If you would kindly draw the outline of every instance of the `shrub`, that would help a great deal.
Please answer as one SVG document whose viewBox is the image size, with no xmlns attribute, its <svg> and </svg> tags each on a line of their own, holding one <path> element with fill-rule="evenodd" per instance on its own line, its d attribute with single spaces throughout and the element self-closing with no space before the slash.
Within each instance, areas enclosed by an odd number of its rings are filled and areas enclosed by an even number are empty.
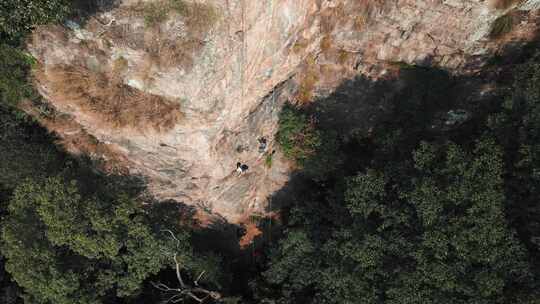
<svg viewBox="0 0 540 304">
<path fill-rule="evenodd" d="M 166 256 L 161 253 L 168 247 L 170 242 L 154 230 L 145 213 L 134 200 L 125 195 L 119 195 L 115 199 L 107 200 L 85 195 L 74 181 L 66 181 L 61 178 L 49 178 L 40 182 L 30 180 L 18 186 L 9 202 L 8 215 L 1 230 L 2 244 L 2 252 L 6 258 L 6 268 L 20 286 L 24 288 L 31 303 L 81 304 L 100 303 L 113 295 L 121 297 L 136 294 L 147 277 L 156 274 L 167 266 Z M 194 264 L 189 243 L 182 242 L 183 249 L 178 248 L 178 255 L 188 263 Z M 183 240 L 187 240 L 187 233 L 183 230 L 177 237 Z"/>
<path fill-rule="evenodd" d="M 298 38 L 292 47 L 292 52 L 295 54 L 299 54 L 303 51 L 308 47 L 308 40 L 302 37 Z"/>
<path fill-rule="evenodd" d="M 330 49 L 331 50 L 333 43 L 332 37 L 328 35 L 325 35 L 321 40 L 320 45 L 321 51 L 325 54 L 329 53 Z"/>
<path fill-rule="evenodd" d="M 273 159 L 273 155 L 272 153 L 268 153 L 265 158 L 265 163 L 266 167 L 271 168 L 272 166 Z"/>
<path fill-rule="evenodd" d="M 140 3 L 125 8 L 127 15 L 136 17 L 130 21 L 136 22 L 141 16 L 144 20 L 146 28 L 141 31 L 128 25 L 114 25 L 105 34 L 109 39 L 113 40 L 115 44 L 128 46 L 135 49 L 144 50 L 155 64 L 163 68 L 178 67 L 188 70 L 193 66 L 194 59 L 204 44 L 206 34 L 218 20 L 217 10 L 211 5 L 180 0 L 160 0 L 162 1 Z M 179 33 L 178 27 L 170 27 L 166 28 L 159 26 L 169 19 L 174 20 L 181 19 L 184 25 Z"/>
<path fill-rule="evenodd" d="M 128 68 L 128 61 L 123 57 L 119 57 L 113 61 L 112 72 L 115 74 L 123 74 Z"/>
<path fill-rule="evenodd" d="M 51 142 L 45 130 L 41 129 L 37 124 L 29 123 L 27 119 L 20 119 L 13 114 L 14 111 L 0 107 L 0 160 L 0 188 L 13 189 L 28 177 L 38 178 L 42 178 L 52 171 L 62 166 L 62 156 Z"/>
<path fill-rule="evenodd" d="M 306 161 L 310 157 L 316 152 L 321 143 L 320 132 L 316 130 L 314 122 L 305 115 L 290 106 L 286 106 L 280 114 L 279 130 L 277 135 L 277 139 L 285 155 L 289 158 L 297 161 L 300 166 L 303 166 Z"/>
</svg>

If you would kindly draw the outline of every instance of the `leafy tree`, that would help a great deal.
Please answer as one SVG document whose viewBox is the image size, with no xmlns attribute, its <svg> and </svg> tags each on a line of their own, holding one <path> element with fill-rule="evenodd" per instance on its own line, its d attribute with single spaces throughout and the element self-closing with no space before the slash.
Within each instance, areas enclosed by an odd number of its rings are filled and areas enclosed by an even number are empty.
<svg viewBox="0 0 540 304">
<path fill-rule="evenodd" d="M 28 82 L 29 72 L 31 67 L 34 63 L 34 59 L 19 49 L 4 44 L 0 44 L 0 106 L 5 107 L 12 107 L 18 104 L 19 101 L 25 98 L 34 98 L 36 95 L 31 83 Z"/>
<path fill-rule="evenodd" d="M 410 274 L 401 274 L 398 278 L 398 285 L 388 292 L 394 297 L 392 303 L 419 303 L 418 294 L 434 303 L 515 303 L 516 290 L 527 290 L 530 286 L 532 279 L 525 249 L 520 243 L 515 234 L 509 227 L 504 214 L 505 200 L 502 175 L 503 171 L 502 151 L 493 141 L 484 139 L 478 142 L 473 152 L 469 153 L 453 143 L 444 144 L 440 146 L 423 143 L 414 155 L 417 178 L 413 179 L 412 190 L 403 192 L 402 196 L 414 207 L 419 221 L 417 230 L 422 232 L 418 246 L 413 255 L 417 268 Z"/>
<path fill-rule="evenodd" d="M 504 186 L 507 199 L 507 213 L 509 219 L 532 256 L 533 270 L 535 274 L 538 288 L 540 276 L 540 208 L 537 198 L 540 194 L 540 88 L 539 84 L 540 76 L 540 65 L 536 54 L 532 59 L 514 68 L 514 80 L 512 89 L 495 113 L 491 114 L 488 119 L 486 132 L 495 138 L 503 145 L 505 153 L 504 158 L 505 164 L 504 171 L 505 181 Z"/>
<path fill-rule="evenodd" d="M 340 139 L 336 145 L 349 164 L 354 164 L 358 172 L 349 177 L 345 174 L 354 170 L 333 168 L 334 179 L 309 185 L 313 188 L 293 198 L 291 209 L 285 213 L 285 236 L 271 252 L 267 271 L 263 274 L 265 281 L 255 288 L 256 298 L 273 303 L 533 303 L 537 297 L 538 275 L 537 267 L 539 226 L 537 222 L 537 170 L 538 121 L 536 113 L 540 95 L 537 85 L 540 73 L 540 66 L 529 64 L 518 70 L 514 91 L 499 110 L 490 116 L 493 106 L 478 106 L 475 113 L 459 110 L 464 116 L 450 127 L 446 127 L 444 115 L 453 104 L 452 98 L 456 96 L 444 75 L 432 77 L 424 85 L 411 78 L 413 86 L 405 84 L 402 92 L 394 96 L 394 106 L 367 136 L 361 135 L 353 146 Z M 323 153 L 320 144 L 307 160 Z M 410 68 L 405 71 L 405 80 L 416 73 Z M 314 133 L 325 133 L 316 123 Z M 429 71 L 422 69 L 420 76 L 432 75 Z M 487 129 L 484 120 L 489 115 Z"/>
<path fill-rule="evenodd" d="M 27 178 L 33 177 L 37 179 L 47 177 L 50 173 L 54 174 L 60 170 L 65 164 L 65 156 L 59 152 L 51 141 L 51 137 L 41 128 L 27 118 L 19 118 L 14 115 L 13 111 L 0 107 L 0 160 L 0 184 L 6 191 L 13 189 Z"/>
<path fill-rule="evenodd" d="M 331 130 L 321 130 L 317 125 L 316 121 L 313 116 L 309 117 L 305 114 L 289 105 L 286 105 L 280 114 L 279 130 L 277 134 L 277 139 L 285 155 L 296 162 L 301 170 L 315 180 L 323 180 L 327 179 L 332 171 L 342 164 L 342 154 L 340 150 L 340 144 L 337 134 Z"/>
<path fill-rule="evenodd" d="M 4 1 L 0 2 L 0 38 L 4 41 L 8 41 L 12 43 L 17 43 L 23 39 L 25 35 L 37 25 L 60 22 L 67 16 L 70 11 L 70 5 L 71 1 L 65 0 L 14 0 L 12 1 Z"/>
<path fill-rule="evenodd" d="M 394 180 L 375 168 L 348 180 L 343 201 L 336 201 L 331 197 L 326 198 L 326 203 L 318 202 L 311 208 L 293 212 L 291 227 L 275 252 L 265 276 L 270 283 L 281 287 L 281 297 L 290 303 L 296 303 L 299 297 L 311 294 L 314 303 L 512 303 L 515 295 L 511 288 L 530 289 L 531 276 L 525 250 L 509 227 L 504 216 L 504 199 L 501 151 L 492 141 L 480 141 L 471 154 L 452 143 L 437 145 L 424 143 L 414 154 L 415 175 L 406 179 Z M 333 217 L 326 212 L 337 214 Z"/>
<path fill-rule="evenodd" d="M 42 182 L 28 181 L 18 186 L 9 204 L 9 215 L 5 220 L 2 232 L 2 251 L 7 260 L 6 267 L 18 284 L 25 289 L 27 299 L 41 303 L 100 303 L 102 300 L 116 296 L 121 297 L 136 295 L 145 279 L 156 274 L 170 263 L 162 253 L 172 246 L 170 240 L 151 228 L 142 209 L 126 196 L 121 195 L 113 201 L 105 201 L 95 197 L 83 197 L 79 192 L 76 183 L 67 183 L 59 178 L 49 178 Z M 187 269 L 201 262 L 194 257 L 190 246 L 188 232 L 183 232 L 175 236 L 182 241 L 178 254 Z"/>
</svg>

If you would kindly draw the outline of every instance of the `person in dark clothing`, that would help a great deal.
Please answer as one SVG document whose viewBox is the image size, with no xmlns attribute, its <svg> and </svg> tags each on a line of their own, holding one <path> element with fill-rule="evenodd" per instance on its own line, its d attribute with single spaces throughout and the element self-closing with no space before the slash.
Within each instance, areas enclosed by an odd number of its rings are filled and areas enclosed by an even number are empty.
<svg viewBox="0 0 540 304">
<path fill-rule="evenodd" d="M 237 172 L 239 176 L 245 173 L 249 168 L 250 167 L 245 164 L 243 164 L 239 162 L 237 162 L 237 166 L 236 171 Z"/>
<path fill-rule="evenodd" d="M 259 153 L 265 153 L 267 148 L 267 141 L 265 137 L 262 137 L 258 139 L 259 145 Z"/>
</svg>

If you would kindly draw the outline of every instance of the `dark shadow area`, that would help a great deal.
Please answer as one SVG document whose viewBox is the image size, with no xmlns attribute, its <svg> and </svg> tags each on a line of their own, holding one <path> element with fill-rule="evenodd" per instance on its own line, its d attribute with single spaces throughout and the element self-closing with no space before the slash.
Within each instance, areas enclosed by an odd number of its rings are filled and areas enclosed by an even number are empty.
<svg viewBox="0 0 540 304">
<path fill-rule="evenodd" d="M 345 81 L 329 96 L 317 99 L 299 111 L 316 124 L 316 129 L 337 139 L 341 159 L 331 165 L 332 169 L 324 179 L 323 184 L 333 180 L 334 176 L 348 176 L 362 170 L 376 155 L 370 154 L 373 139 L 391 130 L 407 130 L 394 135 L 406 152 L 417 146 L 421 140 L 449 139 L 461 144 L 471 144 L 470 139 L 478 137 L 483 131 L 486 118 L 499 108 L 514 79 L 513 75 L 516 66 L 539 58 L 538 51 L 540 39 L 527 44 L 517 42 L 507 45 L 476 73 L 466 76 L 452 75 L 446 71 L 436 68 L 402 65 L 396 78 L 374 80 L 361 76 Z M 324 159 L 323 154 L 329 151 L 323 142 L 320 148 L 309 157 L 315 162 L 307 165 L 291 174 L 291 178 L 285 187 L 272 195 L 272 211 L 279 211 L 295 198 L 301 198 L 319 183 L 313 181 L 312 166 L 318 159 Z M 399 155 L 400 151 L 395 151 L 395 157 L 409 157 L 410 155 Z M 483 63 L 487 59 L 482 57 Z"/>
<path fill-rule="evenodd" d="M 194 218 L 196 211 L 194 207 L 173 200 L 161 201 L 157 201 L 150 198 L 145 199 L 145 204 L 149 217 L 149 222 L 154 225 L 154 229 L 158 231 L 162 229 L 172 229 L 176 227 L 180 224 L 187 227 L 191 227 L 197 224 Z"/>
<path fill-rule="evenodd" d="M 321 132 L 323 141 L 318 149 L 314 152 L 301 170 L 292 173 L 291 178 L 287 185 L 272 196 L 272 211 L 278 211 L 289 204 L 291 200 L 302 199 L 318 185 L 324 185 L 335 182 L 336 178 L 352 175 L 366 167 L 376 155 L 372 154 L 373 139 L 390 130 L 407 130 L 407 132 L 393 135 L 401 144 L 405 153 L 417 145 L 421 139 L 435 139 L 442 134 L 460 140 L 459 134 L 466 127 L 468 133 L 481 132 L 475 115 L 493 102 L 494 92 L 482 91 L 483 85 L 492 82 L 481 77 L 455 77 L 442 70 L 420 67 L 409 66 L 401 69 L 396 79 L 384 79 L 376 81 L 360 76 L 346 81 L 327 97 L 316 100 L 300 112 L 315 121 L 316 129 Z M 313 180 L 314 174 L 318 175 L 321 163 L 325 164 L 320 182 Z M 400 151 L 394 151 L 394 157 L 408 157 L 411 155 L 399 155 Z M 325 147 L 329 143 L 333 146 L 337 143 L 337 147 Z"/>
<path fill-rule="evenodd" d="M 278 212 L 281 220 L 264 219 L 259 222 L 259 228 L 265 233 L 254 241 L 254 248 L 263 255 L 257 257 L 254 267 L 258 273 L 267 271 L 271 249 L 276 249 L 284 231 L 302 227 L 298 222 L 298 213 L 310 215 L 319 214 L 321 218 L 309 219 L 317 229 L 312 232 L 314 239 L 329 237 L 336 230 L 349 225 L 343 206 L 338 206 L 344 199 L 343 194 L 349 178 L 375 165 L 381 166 L 395 178 L 413 176 L 414 167 L 409 165 L 391 167 L 397 164 L 411 163 L 413 153 L 423 141 L 444 145 L 449 141 L 468 151 L 473 151 L 479 139 L 491 136 L 505 151 L 505 193 L 508 198 L 505 203 L 506 217 L 511 229 L 517 231 L 518 238 L 526 248 L 531 258 L 531 268 L 535 274 L 539 273 L 539 264 L 536 259 L 539 255 L 538 237 L 531 231 L 538 221 L 530 217 L 528 210 L 539 212 L 535 203 L 523 203 L 523 197 L 531 198 L 532 192 L 522 189 L 524 184 L 514 183 L 523 177 L 512 176 L 520 145 L 518 131 L 505 140 L 503 135 L 489 130 L 488 123 L 508 106 L 504 104 L 510 97 L 520 101 L 522 91 L 537 90 L 525 84 L 523 88 L 516 87 L 517 74 L 540 61 L 538 52 L 539 40 L 528 44 L 518 43 L 509 44 L 477 71 L 465 76 L 453 75 L 443 70 L 427 67 L 401 66 L 397 78 L 374 80 L 360 76 L 344 82 L 331 95 L 316 100 L 305 108 L 297 109 L 292 107 L 283 109 L 304 121 L 304 132 L 300 138 L 311 138 L 310 131 L 322 139 L 313 151 L 306 149 L 308 157 L 302 160 L 302 166 L 292 174 L 288 183 L 279 191 L 272 195 L 269 212 Z"/>
<path fill-rule="evenodd" d="M 227 294 L 242 295 L 249 294 L 248 281 L 250 277 L 248 274 L 249 270 L 253 265 L 253 261 L 250 260 L 250 251 L 240 247 L 239 242 L 241 238 L 245 233 L 245 229 L 241 226 L 229 223 L 224 219 L 217 217 L 211 223 L 202 227 L 198 227 L 194 228 L 192 238 L 194 246 L 198 252 L 210 252 L 216 254 L 222 258 L 222 266 L 228 274 L 226 281 L 222 287 Z"/>
<path fill-rule="evenodd" d="M 120 0 L 74 0 L 72 4 L 73 9 L 73 13 L 72 18 L 75 18 L 79 21 L 83 21 L 92 16 L 97 14 L 109 11 L 119 6 L 121 2 Z"/>
</svg>

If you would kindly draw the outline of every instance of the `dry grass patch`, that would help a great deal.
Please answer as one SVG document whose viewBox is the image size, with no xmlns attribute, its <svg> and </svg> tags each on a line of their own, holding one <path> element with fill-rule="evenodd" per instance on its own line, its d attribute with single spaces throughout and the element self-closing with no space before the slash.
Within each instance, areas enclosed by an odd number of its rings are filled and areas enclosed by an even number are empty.
<svg viewBox="0 0 540 304">
<path fill-rule="evenodd" d="M 514 17 L 510 14 L 506 14 L 502 16 L 501 16 L 496 19 L 492 25 L 491 30 L 489 36 L 494 39 L 499 38 L 508 33 L 512 31 L 514 24 Z"/>
<path fill-rule="evenodd" d="M 348 61 L 352 54 L 347 51 L 342 49 L 338 51 L 338 63 L 340 64 L 344 64 Z"/>
<path fill-rule="evenodd" d="M 186 13 L 183 15 L 186 19 L 186 24 L 188 28 L 192 35 L 204 35 L 217 23 L 219 16 L 216 9 L 212 6 L 207 4 L 199 3 L 191 3 L 187 6 Z"/>
<path fill-rule="evenodd" d="M 315 86 L 319 79 L 319 74 L 311 70 L 308 70 L 305 74 L 300 83 L 298 94 L 297 98 L 299 103 L 303 105 L 308 103 L 312 100 L 313 96 L 313 92 L 315 88 Z"/>
<path fill-rule="evenodd" d="M 212 5 L 180 0 L 163 0 L 155 2 L 140 2 L 117 12 L 118 18 L 124 18 L 123 24 L 115 24 L 105 33 L 106 37 L 116 44 L 147 52 L 153 59 L 152 61 L 160 67 L 180 67 L 187 70 L 192 68 L 195 57 L 204 46 L 206 36 L 211 29 L 215 25 L 219 18 L 216 8 Z M 144 26 L 134 26 L 139 22 L 144 19 Z"/>
<path fill-rule="evenodd" d="M 82 110 L 94 114 L 106 123 L 118 128 L 130 127 L 142 131 L 149 127 L 159 131 L 171 129 L 181 117 L 179 105 L 171 102 L 159 96 L 146 93 L 126 85 L 117 77 L 113 77 L 106 73 L 92 71 L 81 65 L 59 65 L 50 68 L 43 72 L 37 74 L 38 80 L 48 82 L 53 100 L 57 102 L 76 105 Z"/>
<path fill-rule="evenodd" d="M 306 38 L 300 37 L 299 40 L 298 38 L 292 47 L 292 50 L 294 54 L 299 54 L 305 50 L 308 46 L 309 42 Z"/>
<path fill-rule="evenodd" d="M 160 66 L 180 66 L 189 69 L 192 67 L 195 54 L 199 52 L 204 46 L 204 39 L 208 32 L 216 22 L 218 17 L 217 13 L 214 7 L 206 4 L 191 2 L 187 2 L 180 0 L 164 0 L 160 2 L 162 6 L 168 8 L 168 13 L 167 17 L 172 14 L 180 15 L 185 25 L 185 31 L 182 36 L 178 37 L 175 33 L 162 32 L 159 24 L 150 29 L 150 33 L 155 37 L 155 41 L 146 44 L 146 49 L 150 54 L 158 59 L 157 61 Z"/>
<path fill-rule="evenodd" d="M 358 13 L 353 19 L 354 25 L 355 30 L 359 31 L 363 29 L 368 25 L 371 19 L 374 14 L 379 13 L 384 9 L 385 0 L 361 0 L 354 2 L 354 8 L 351 10 Z"/>
<path fill-rule="evenodd" d="M 492 0 L 489 2 L 489 6 L 495 9 L 507 9 L 524 1 L 522 0 Z"/>
<path fill-rule="evenodd" d="M 148 43 L 148 47 L 146 50 L 150 56 L 154 58 L 153 60 L 158 67 L 165 68 L 173 66 L 178 66 L 188 70 L 192 68 L 194 63 L 194 55 L 203 48 L 204 44 L 202 41 L 195 39 L 180 39 L 174 40 L 164 39 L 162 40 L 158 38 L 152 43 Z"/>
<path fill-rule="evenodd" d="M 122 75 L 127 71 L 128 67 L 128 61 L 123 57 L 119 57 L 113 61 L 112 68 L 112 73 L 114 76 L 121 75 Z"/>
<path fill-rule="evenodd" d="M 320 46 L 321 50 L 323 54 L 328 54 L 332 48 L 333 42 L 332 37 L 328 36 L 330 35 L 326 35 L 321 39 Z"/>
<path fill-rule="evenodd" d="M 338 24 L 339 20 L 340 21 L 346 20 L 347 15 L 345 11 L 344 5 L 345 4 L 341 3 L 335 7 L 329 8 L 322 11 L 320 17 L 320 24 L 322 34 L 327 34 L 331 33 Z"/>
<path fill-rule="evenodd" d="M 313 57 L 309 57 L 306 61 L 304 67 L 301 79 L 300 79 L 297 93 L 296 98 L 297 105 L 304 105 L 309 103 L 313 98 L 313 92 L 320 77 L 317 65 Z"/>
<path fill-rule="evenodd" d="M 109 27 L 105 33 L 105 37 L 112 41 L 117 45 L 127 47 L 134 49 L 144 49 L 145 45 L 145 37 L 144 30 L 135 28 L 130 24 L 116 24 Z"/>
<path fill-rule="evenodd" d="M 144 21 L 146 26 L 150 27 L 155 26 L 163 22 L 167 19 L 170 9 L 167 5 L 169 1 L 161 1 L 159 2 L 145 2 L 143 10 L 144 14 Z"/>
<path fill-rule="evenodd" d="M 84 129 L 72 116 L 56 112 L 54 108 L 51 109 L 52 115 L 43 115 L 35 103 L 28 100 L 23 102 L 19 105 L 21 110 L 32 116 L 44 127 L 51 132 L 56 133 L 56 144 L 61 146 L 68 152 L 75 155 L 84 155 L 91 156 L 97 168 L 105 172 L 110 173 L 123 175 L 129 173 L 129 162 L 122 153 L 116 151 L 112 146 L 101 143 L 93 136 L 87 133 Z"/>
<path fill-rule="evenodd" d="M 132 7 L 131 9 L 137 12 L 142 12 L 146 26 L 151 27 L 157 26 L 164 22 L 169 18 L 175 14 L 179 15 L 184 18 L 184 21 L 189 29 L 195 33 L 203 34 L 209 30 L 216 22 L 218 18 L 217 10 L 212 5 L 196 2 L 189 2 L 182 0 L 160 0 L 162 1 L 150 2 L 142 2 Z"/>
</svg>

